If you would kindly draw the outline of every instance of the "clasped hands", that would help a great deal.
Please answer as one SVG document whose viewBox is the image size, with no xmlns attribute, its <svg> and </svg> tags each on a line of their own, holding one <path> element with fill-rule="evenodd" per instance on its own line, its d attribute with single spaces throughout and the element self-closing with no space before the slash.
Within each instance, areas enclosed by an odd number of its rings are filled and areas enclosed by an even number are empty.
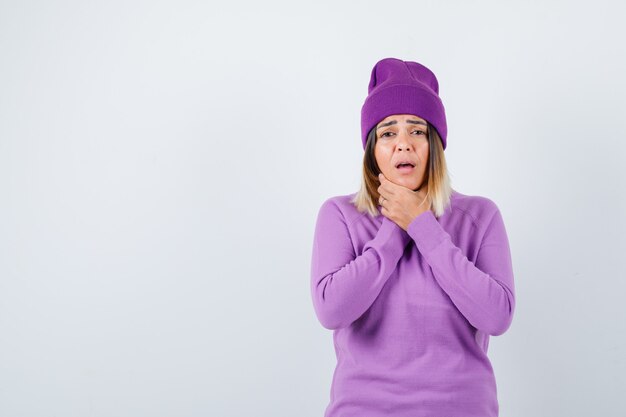
<svg viewBox="0 0 626 417">
<path fill-rule="evenodd" d="M 403 230 L 407 231 L 408 225 L 419 215 L 431 209 L 430 202 L 426 200 L 427 192 L 427 187 L 423 187 L 415 191 L 386 179 L 381 172 L 378 177 L 381 184 L 377 189 L 380 195 L 379 202 L 381 206 L 381 213 L 386 217 L 398 224 Z"/>
</svg>

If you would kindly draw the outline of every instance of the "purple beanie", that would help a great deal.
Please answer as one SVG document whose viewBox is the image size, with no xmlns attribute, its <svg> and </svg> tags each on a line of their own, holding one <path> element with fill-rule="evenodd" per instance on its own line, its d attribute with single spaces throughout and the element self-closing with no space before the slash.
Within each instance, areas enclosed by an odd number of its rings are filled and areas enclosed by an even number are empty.
<svg viewBox="0 0 626 417">
<path fill-rule="evenodd" d="M 395 58 L 384 58 L 375 64 L 372 70 L 367 96 L 361 110 L 361 124 L 363 148 L 365 149 L 369 131 L 384 118 L 394 114 L 413 114 L 424 119 L 436 128 L 442 141 L 443 149 L 446 148 L 447 127 L 444 106 L 438 94 L 439 90 L 437 78 L 432 71 L 423 65 L 416 62 L 406 61 Z"/>
</svg>

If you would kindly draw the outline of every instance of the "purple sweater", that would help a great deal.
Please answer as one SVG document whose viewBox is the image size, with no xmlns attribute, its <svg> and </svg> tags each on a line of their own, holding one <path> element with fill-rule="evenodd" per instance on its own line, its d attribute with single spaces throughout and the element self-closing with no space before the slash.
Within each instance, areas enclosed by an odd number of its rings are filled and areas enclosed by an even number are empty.
<svg viewBox="0 0 626 417">
<path fill-rule="evenodd" d="M 316 222 L 311 265 L 311 292 L 316 316 L 325 328 L 332 329 L 337 363 L 333 377 L 325 417 L 457 417 L 497 417 L 499 410 L 495 377 L 487 353 L 489 337 L 503 334 L 511 325 L 515 304 L 515 290 L 509 244 L 502 216 L 496 204 L 486 197 L 465 195 L 453 190 L 450 204 L 441 217 L 436 218 L 430 210 L 413 219 L 406 231 L 380 213 L 376 218 L 358 211 L 350 201 L 354 194 L 331 197 L 322 203 Z"/>
</svg>

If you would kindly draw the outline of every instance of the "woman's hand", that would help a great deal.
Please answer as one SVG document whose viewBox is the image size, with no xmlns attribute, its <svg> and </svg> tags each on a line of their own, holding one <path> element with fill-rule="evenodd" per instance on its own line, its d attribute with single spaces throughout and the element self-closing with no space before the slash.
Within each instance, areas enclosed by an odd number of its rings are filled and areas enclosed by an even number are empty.
<svg viewBox="0 0 626 417">
<path fill-rule="evenodd" d="M 379 204 L 382 206 L 381 213 L 388 218 L 393 221 L 406 231 L 410 223 L 419 215 L 431 209 L 430 202 L 426 200 L 427 190 L 427 184 L 417 191 L 415 191 L 386 179 L 382 173 L 378 175 L 381 184 L 377 189 L 380 195 Z"/>
</svg>

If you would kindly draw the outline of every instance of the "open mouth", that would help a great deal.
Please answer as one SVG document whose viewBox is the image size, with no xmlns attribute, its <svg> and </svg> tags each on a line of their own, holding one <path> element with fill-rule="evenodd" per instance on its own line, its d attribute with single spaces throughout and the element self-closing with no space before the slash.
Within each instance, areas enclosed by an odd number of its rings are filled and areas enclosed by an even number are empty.
<svg viewBox="0 0 626 417">
<path fill-rule="evenodd" d="M 396 164 L 396 167 L 400 172 L 405 173 L 409 173 L 413 171 L 416 165 L 409 161 L 403 161 Z"/>
</svg>

